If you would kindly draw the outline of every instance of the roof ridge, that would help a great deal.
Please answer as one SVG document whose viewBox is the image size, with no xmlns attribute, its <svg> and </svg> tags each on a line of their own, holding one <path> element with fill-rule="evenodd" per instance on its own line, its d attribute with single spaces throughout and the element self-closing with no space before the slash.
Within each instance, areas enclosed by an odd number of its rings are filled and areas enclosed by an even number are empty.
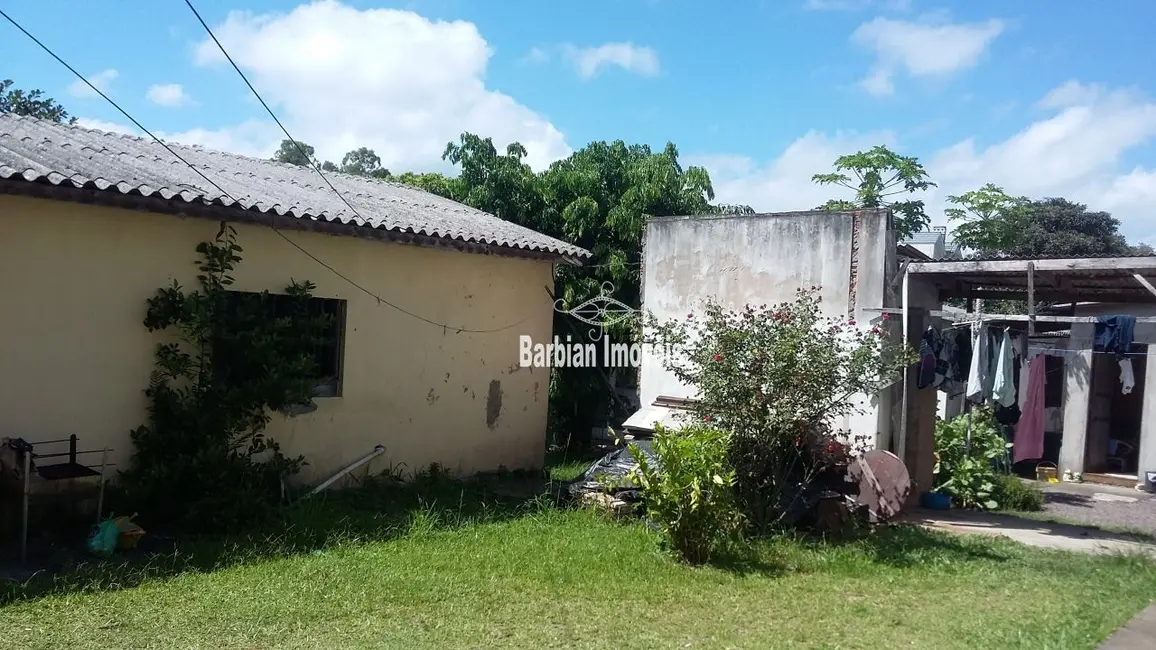
<svg viewBox="0 0 1156 650">
<path fill-rule="evenodd" d="M 168 201 L 200 202 L 314 220 L 403 233 L 431 235 L 437 238 L 548 253 L 573 259 L 590 258 L 589 250 L 417 187 L 393 181 L 331 171 L 336 182 L 346 182 L 345 193 L 356 195 L 361 209 L 352 211 L 337 204 L 342 191 L 335 192 L 308 167 L 161 139 L 193 169 L 172 158 L 151 138 L 11 113 L 0 113 L 0 148 L 0 180 L 10 179 L 149 196 L 156 195 Z M 209 170 L 216 188 L 211 190 L 191 176 Z"/>
</svg>

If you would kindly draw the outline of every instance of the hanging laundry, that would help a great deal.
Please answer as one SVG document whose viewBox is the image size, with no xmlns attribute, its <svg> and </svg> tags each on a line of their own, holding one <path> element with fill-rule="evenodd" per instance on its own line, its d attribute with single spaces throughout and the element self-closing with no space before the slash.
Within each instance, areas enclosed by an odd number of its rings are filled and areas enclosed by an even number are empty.
<svg viewBox="0 0 1156 650">
<path fill-rule="evenodd" d="M 979 403 L 983 401 L 988 393 L 985 392 L 990 368 L 988 349 L 988 337 L 982 322 L 973 326 L 973 352 L 968 376 L 966 396 L 968 400 Z"/>
<path fill-rule="evenodd" d="M 1126 357 L 1119 360 L 1121 372 L 1120 377 L 1122 385 L 1122 394 L 1126 395 L 1131 393 L 1135 385 L 1135 381 L 1132 360 Z"/>
<path fill-rule="evenodd" d="M 1016 391 L 1014 379 L 1014 366 L 1013 349 L 1009 332 L 1006 328 L 1002 335 L 996 360 L 993 383 L 992 399 L 998 406 L 1008 407 L 1016 403 Z"/>
<path fill-rule="evenodd" d="M 919 347 L 919 362 L 917 380 L 917 388 L 923 389 L 934 385 L 936 377 L 937 355 L 939 339 L 938 332 L 929 327 L 920 338 Z"/>
<path fill-rule="evenodd" d="M 947 390 L 954 379 L 952 373 L 952 363 L 956 345 L 956 336 L 949 330 L 939 334 L 940 345 L 936 359 L 935 377 L 932 385 L 943 390 Z"/>
<path fill-rule="evenodd" d="M 1013 462 L 1017 463 L 1023 460 L 1042 458 L 1044 449 L 1046 355 L 1040 354 L 1032 359 L 1030 363 L 1026 397 L 1019 420 L 1015 427 L 1013 447 Z"/>
<path fill-rule="evenodd" d="M 1095 349 L 1115 354 L 1119 356 L 1125 356 L 1131 352 L 1136 318 L 1130 315 L 1106 315 L 1099 317 L 1095 327 Z"/>
<path fill-rule="evenodd" d="M 984 330 L 984 336 L 986 336 L 986 351 L 985 355 L 986 363 L 986 367 L 983 377 L 983 400 L 986 402 L 991 402 L 994 389 L 996 374 L 996 367 L 1000 344 L 992 329 L 990 328 Z"/>
</svg>

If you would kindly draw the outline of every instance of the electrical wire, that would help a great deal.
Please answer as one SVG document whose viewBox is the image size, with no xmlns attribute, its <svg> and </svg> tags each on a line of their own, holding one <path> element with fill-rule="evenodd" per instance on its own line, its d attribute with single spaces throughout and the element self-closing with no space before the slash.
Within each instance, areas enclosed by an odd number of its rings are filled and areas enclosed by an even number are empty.
<svg viewBox="0 0 1156 650">
<path fill-rule="evenodd" d="M 363 219 L 356 209 L 346 199 L 342 193 L 338 191 L 325 175 L 312 157 L 306 152 L 302 146 L 289 132 L 263 98 L 255 88 L 224 47 L 190 0 L 185 0 L 186 4 L 192 12 L 218 48 L 277 125 L 301 155 L 319 175 L 326 184 L 359 219 Z"/>
<path fill-rule="evenodd" d="M 0 17 L 4 18 L 59 63 L 115 108 L 127 119 L 222 194 L 240 207 L 241 202 L 207 176 L 197 167 L 185 159 L 162 140 L 145 127 L 134 117 L 81 74 L 2 9 L 0 9 Z M 356 282 L 319 258 L 291 239 L 271 222 L 265 225 L 293 247 L 344 281 L 377 301 L 413 318 L 447 331 L 452 329 L 457 333 L 494 333 L 514 328 L 527 321 L 528 317 L 507 326 L 491 329 L 474 329 L 452 326 L 429 319 L 407 310 L 387 300 Z"/>
</svg>

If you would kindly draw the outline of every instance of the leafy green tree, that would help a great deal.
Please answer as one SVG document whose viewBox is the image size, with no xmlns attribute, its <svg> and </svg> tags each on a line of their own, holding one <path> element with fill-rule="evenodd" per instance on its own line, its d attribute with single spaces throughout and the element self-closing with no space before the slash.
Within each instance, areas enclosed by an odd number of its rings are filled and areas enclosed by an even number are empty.
<svg viewBox="0 0 1156 650">
<path fill-rule="evenodd" d="M 834 163 L 834 173 L 814 174 L 813 181 L 821 185 L 835 185 L 854 190 L 854 199 L 833 199 L 815 209 L 822 210 L 840 210 L 890 208 L 896 216 L 895 227 L 901 237 L 905 238 L 925 229 L 931 223 L 922 200 L 911 198 L 896 199 L 924 191 L 937 185 L 928 180 L 928 176 L 918 158 L 900 155 L 881 145 L 868 150 L 841 156 Z"/>
<path fill-rule="evenodd" d="M 373 150 L 365 147 L 361 147 L 345 154 L 339 171 L 349 174 L 382 179 L 390 178 L 390 172 L 381 166 L 381 159 Z"/>
<path fill-rule="evenodd" d="M 8 112 L 48 120 L 59 123 L 75 124 L 77 119 L 69 115 L 62 105 L 51 98 L 45 96 L 42 90 L 37 89 L 26 91 L 13 87 L 15 83 L 9 79 L 0 80 L 0 113 Z"/>
<path fill-rule="evenodd" d="M 605 286 L 613 287 L 609 297 L 635 307 L 639 306 L 642 226 L 648 216 L 697 215 L 752 211 L 747 206 L 714 206 L 714 193 L 707 170 L 696 167 L 685 168 L 679 163 L 677 147 L 670 143 L 659 153 L 644 145 L 628 145 L 623 142 L 594 142 L 536 174 L 525 161 L 527 150 L 519 143 L 511 143 L 501 154 L 490 139 L 464 132 L 457 141 L 448 144 L 443 158 L 461 169 L 456 179 L 436 174 L 402 174 L 397 180 L 452 199 L 590 250 L 594 258 L 582 267 L 560 266 L 551 292 L 568 310 L 602 294 Z M 633 382 L 633 370 L 598 368 L 557 368 L 550 379 L 555 431 L 579 443 L 588 439 L 591 427 L 603 424 L 624 411 L 613 387 Z M 589 332 L 568 315 L 558 313 L 554 328 L 561 336 L 585 337 Z M 630 323 L 624 322 L 609 327 L 605 333 L 617 342 L 631 342 L 636 333 Z"/>
<path fill-rule="evenodd" d="M 300 141 L 295 144 L 293 140 L 288 139 L 284 139 L 271 159 L 275 161 L 300 166 L 309 166 L 316 161 L 314 147 Z"/>
<path fill-rule="evenodd" d="M 412 186 L 442 197 L 457 201 L 463 201 L 464 189 L 460 178 L 456 177 L 451 178 L 437 172 L 422 173 L 407 172 L 392 178 L 394 181 Z"/>
<path fill-rule="evenodd" d="M 944 211 L 951 222 L 959 222 L 954 231 L 954 241 L 963 248 L 973 251 L 984 257 L 998 256 L 1001 252 L 1013 249 L 1022 236 L 1028 220 L 1025 208 L 1029 202 L 1026 198 L 1012 197 L 1005 193 L 1003 189 L 989 182 L 980 189 L 946 197 L 951 206 Z"/>
<path fill-rule="evenodd" d="M 955 239 L 975 256 L 1015 258 L 1096 257 L 1151 253 L 1149 246 L 1130 246 L 1119 230 L 1119 220 L 1104 211 L 1089 211 L 1087 206 L 1062 198 L 1029 199 L 1011 197 L 991 183 L 977 190 L 947 198 L 953 206 L 945 211 L 952 221 L 963 221 L 955 229 Z"/>
</svg>

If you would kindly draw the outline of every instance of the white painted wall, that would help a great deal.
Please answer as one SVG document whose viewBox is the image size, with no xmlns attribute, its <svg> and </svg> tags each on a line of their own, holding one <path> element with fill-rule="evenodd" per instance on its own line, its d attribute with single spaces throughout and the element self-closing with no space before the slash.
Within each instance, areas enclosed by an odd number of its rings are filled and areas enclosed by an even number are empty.
<svg viewBox="0 0 1156 650">
<path fill-rule="evenodd" d="M 714 298 L 726 309 L 738 310 L 749 304 L 773 304 L 792 301 L 798 288 L 821 285 L 822 312 L 828 317 L 851 317 L 866 327 L 881 317 L 881 307 L 897 304 L 888 294 L 886 283 L 896 272 L 894 232 L 890 230 L 890 215 L 887 211 L 861 212 L 857 244 L 856 289 L 852 298 L 853 219 L 851 213 L 807 212 L 710 217 L 671 217 L 648 220 L 645 231 L 642 274 L 643 308 L 661 321 L 683 318 L 701 308 L 706 298 Z M 694 398 L 693 390 L 667 371 L 660 356 L 651 353 L 643 358 L 640 379 L 641 402 L 644 408 L 660 396 Z M 859 435 L 887 436 L 891 420 L 890 405 L 881 409 L 876 402 L 865 414 L 837 424 Z"/>
</svg>

